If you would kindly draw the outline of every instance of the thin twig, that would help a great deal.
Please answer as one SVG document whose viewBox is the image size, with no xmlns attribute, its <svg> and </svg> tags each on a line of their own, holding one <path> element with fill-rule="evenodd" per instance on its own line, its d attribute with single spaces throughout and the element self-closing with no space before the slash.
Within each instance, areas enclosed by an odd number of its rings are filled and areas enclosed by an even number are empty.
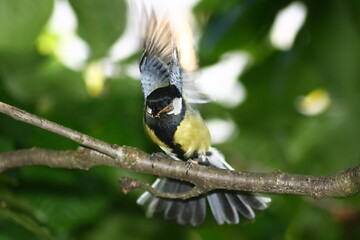
<svg viewBox="0 0 360 240">
<path fill-rule="evenodd" d="M 150 185 L 137 180 L 125 177 L 124 177 L 120 179 L 120 185 L 124 193 L 126 194 L 130 193 L 133 189 L 137 188 L 145 190 L 149 192 L 153 195 L 157 197 L 171 199 L 183 199 L 183 200 L 199 196 L 207 192 L 207 190 L 199 189 L 198 187 L 194 187 L 190 190 L 186 192 L 175 193 L 167 192 L 161 192 L 157 190 Z"/>
</svg>

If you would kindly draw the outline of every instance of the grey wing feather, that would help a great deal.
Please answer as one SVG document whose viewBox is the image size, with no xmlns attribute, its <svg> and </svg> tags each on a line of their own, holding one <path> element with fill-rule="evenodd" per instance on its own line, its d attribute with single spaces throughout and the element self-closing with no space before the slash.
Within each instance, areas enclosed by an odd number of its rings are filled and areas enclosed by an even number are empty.
<svg viewBox="0 0 360 240">
<path fill-rule="evenodd" d="M 144 46 L 143 53 L 140 62 L 140 74 L 142 88 L 145 98 L 153 91 L 158 88 L 167 86 L 171 84 L 176 86 L 181 93 L 182 87 L 181 67 L 180 67 L 176 45 L 175 37 L 172 31 L 169 19 L 165 17 L 158 21 L 153 11 L 150 15 L 144 14 L 144 18 L 142 22 L 142 35 Z"/>
<path fill-rule="evenodd" d="M 157 88 L 167 86 L 170 84 L 175 85 L 186 98 L 189 103 L 206 103 L 212 100 L 198 88 L 195 82 L 195 76 L 194 72 L 187 72 L 181 67 L 180 58 L 183 53 L 184 49 L 177 46 L 178 43 L 175 35 L 183 34 L 187 34 L 174 32 L 169 17 L 162 17 L 160 21 L 152 10 L 149 15 L 144 7 L 142 17 L 140 20 L 140 28 L 141 36 L 144 47 L 143 54 L 140 61 L 141 82 L 143 91 L 145 98 L 153 91 Z"/>
</svg>

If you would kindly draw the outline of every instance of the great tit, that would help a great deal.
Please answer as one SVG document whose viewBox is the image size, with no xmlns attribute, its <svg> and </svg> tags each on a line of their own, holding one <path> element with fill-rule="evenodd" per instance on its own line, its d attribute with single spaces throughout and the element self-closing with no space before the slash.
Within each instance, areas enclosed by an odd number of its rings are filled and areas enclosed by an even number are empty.
<svg viewBox="0 0 360 240">
<path fill-rule="evenodd" d="M 145 129 L 150 138 L 168 155 L 177 160 L 186 161 L 191 160 L 214 167 L 234 170 L 225 160 L 221 153 L 211 146 L 210 133 L 201 116 L 188 100 L 184 83 L 183 70 L 179 62 L 179 55 L 175 35 L 172 29 L 170 20 L 166 17 L 160 20 L 152 13 L 149 17 L 146 13 L 143 29 L 143 41 L 144 47 L 140 62 L 141 83 L 145 99 L 144 120 Z M 268 207 L 269 198 L 257 196 L 251 193 L 217 190 L 205 195 L 187 200 L 172 200 L 156 198 L 147 191 L 138 198 L 137 203 L 147 207 L 147 215 L 151 216 L 158 212 L 163 212 L 165 219 L 174 219 L 181 224 L 190 224 L 194 226 L 200 225 L 204 221 L 206 214 L 206 199 L 209 203 L 210 208 L 217 223 L 221 225 L 225 222 L 229 224 L 239 224 L 239 217 L 238 212 L 246 218 L 251 219 L 255 217 L 254 209 L 262 210 Z M 184 192 L 192 189 L 192 184 L 168 178 L 159 178 L 151 185 L 159 191 L 168 192 Z"/>
</svg>

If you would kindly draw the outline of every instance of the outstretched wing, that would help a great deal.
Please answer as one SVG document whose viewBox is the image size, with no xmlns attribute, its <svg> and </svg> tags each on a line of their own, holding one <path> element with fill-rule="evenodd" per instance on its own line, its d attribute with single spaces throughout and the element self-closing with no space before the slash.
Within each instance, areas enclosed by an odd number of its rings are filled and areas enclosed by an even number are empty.
<svg viewBox="0 0 360 240">
<path fill-rule="evenodd" d="M 143 91 L 145 98 L 154 90 L 160 87 L 171 85 L 169 84 L 175 85 L 182 93 L 182 85 L 181 68 L 179 62 L 175 39 L 168 17 L 163 17 L 159 22 L 158 20 L 153 12 L 148 16 L 147 14 L 143 14 L 142 24 L 142 34 L 144 46 L 144 50 L 140 62 L 141 82 Z"/>
</svg>

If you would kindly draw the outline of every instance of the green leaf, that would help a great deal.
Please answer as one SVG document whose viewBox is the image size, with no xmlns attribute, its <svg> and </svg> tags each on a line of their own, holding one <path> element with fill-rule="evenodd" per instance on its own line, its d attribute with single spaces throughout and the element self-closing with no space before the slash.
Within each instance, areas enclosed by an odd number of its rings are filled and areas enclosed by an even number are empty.
<svg viewBox="0 0 360 240">
<path fill-rule="evenodd" d="M 44 239 L 51 239 L 51 236 L 49 230 L 41 226 L 33 219 L 25 214 L 17 213 L 7 209 L 2 209 L 0 212 L 0 216 L 5 218 L 16 223 L 35 234 L 40 237 Z"/>
<path fill-rule="evenodd" d="M 81 37 L 89 44 L 92 50 L 92 58 L 99 58 L 105 55 L 109 48 L 119 37 L 124 30 L 126 18 L 126 9 L 125 2 L 122 0 L 69 0 L 77 16 L 79 25 L 78 32 Z"/>
<path fill-rule="evenodd" d="M 0 226 L 7 226 L 6 229 L 1 229 L 2 234 L 7 235 L 13 236 L 13 232 L 15 231 L 19 238 L 21 235 L 22 237 L 27 236 L 27 240 L 30 232 L 34 234 L 37 238 L 46 239 L 51 239 L 51 234 L 49 230 L 43 225 L 42 221 L 43 214 L 21 199 L 12 195 L 6 190 L 0 188 Z M 24 231 L 17 231 L 20 229 L 16 225 L 21 226 L 19 227 L 25 229 L 29 232 Z M 6 220 L 6 222 L 3 221 Z"/>
<path fill-rule="evenodd" d="M 271 51 L 271 47 L 268 42 L 267 36 L 277 13 L 290 2 L 288 1 L 272 1 L 260 0 L 256 1 L 250 0 L 242 1 L 212 1 L 214 9 L 203 7 L 209 3 L 203 0 L 195 9 L 195 14 L 201 19 L 204 15 L 209 16 L 205 28 L 200 44 L 199 51 L 200 60 L 205 64 L 209 64 L 215 62 L 225 52 L 240 49 L 246 50 L 256 55 L 263 57 L 267 56 Z"/>
<path fill-rule="evenodd" d="M 32 49 L 37 36 L 48 19 L 52 11 L 53 5 L 54 4 L 53 0 L 0 0 L 0 27 L 1 31 L 0 38 L 0 52 L 13 52 L 28 51 Z"/>
</svg>

